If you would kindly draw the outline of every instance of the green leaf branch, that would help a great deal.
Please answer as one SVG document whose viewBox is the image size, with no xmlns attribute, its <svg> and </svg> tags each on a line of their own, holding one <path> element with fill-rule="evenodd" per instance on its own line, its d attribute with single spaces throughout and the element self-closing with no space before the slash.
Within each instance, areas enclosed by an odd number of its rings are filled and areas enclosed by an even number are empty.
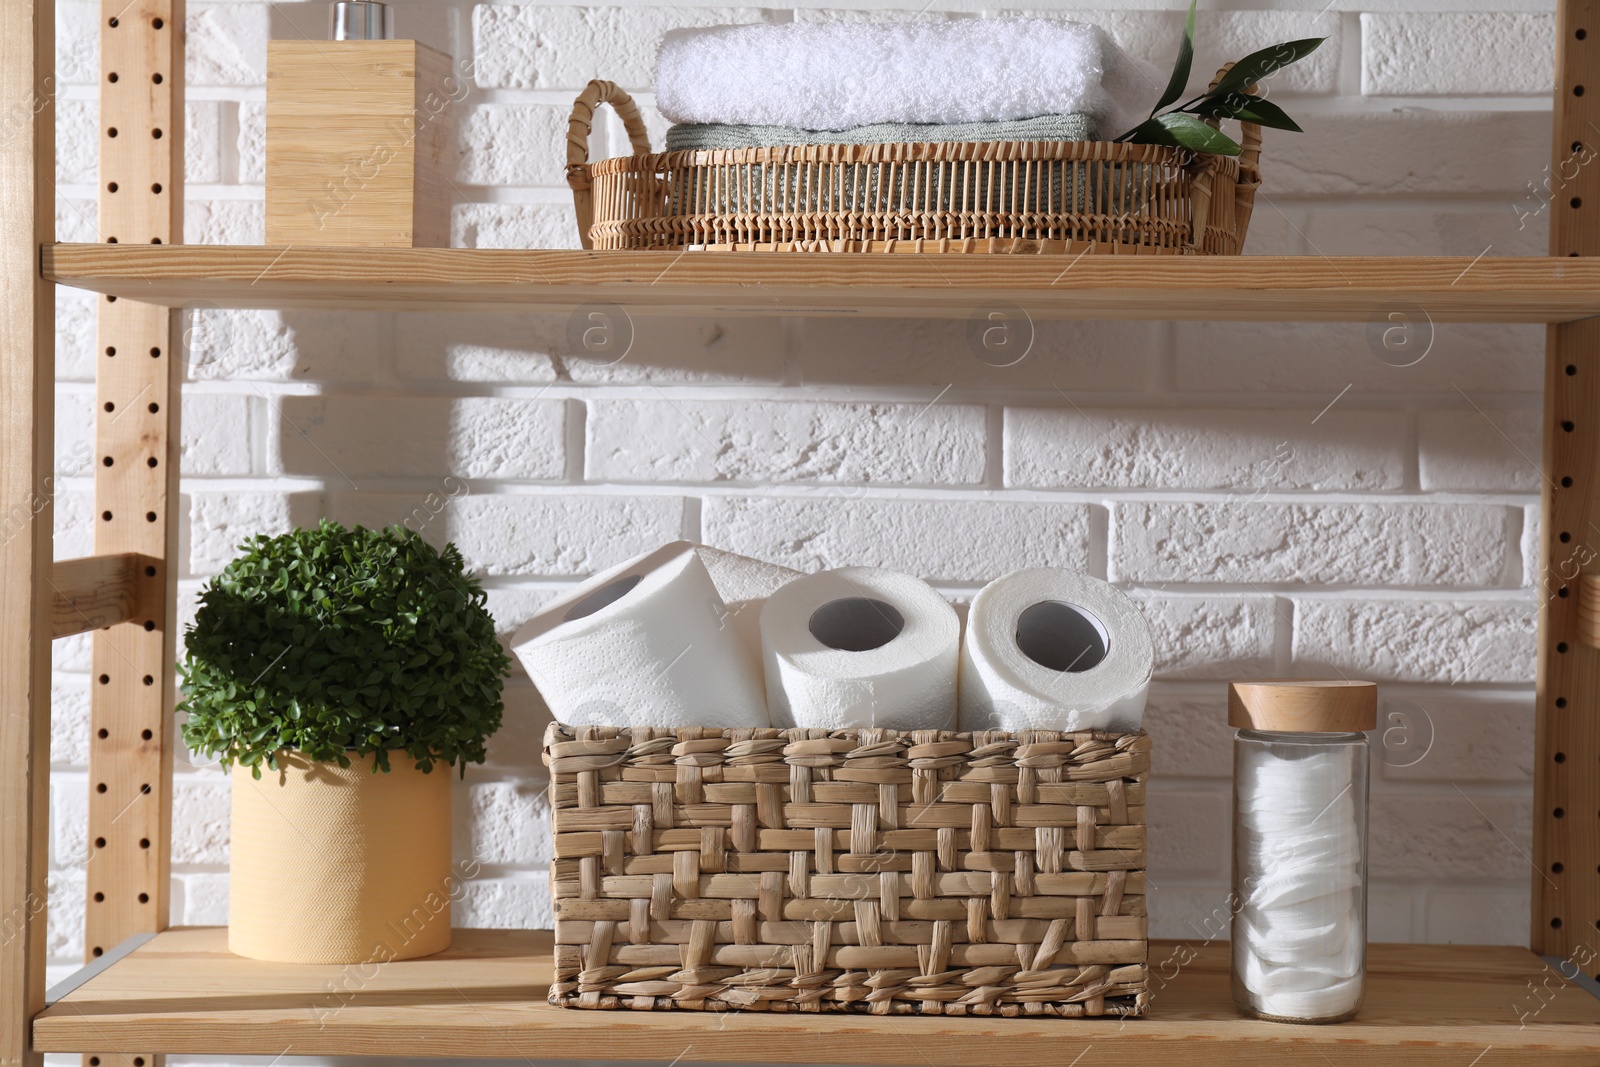
<svg viewBox="0 0 1600 1067">
<path fill-rule="evenodd" d="M 1146 121 L 1115 138 L 1117 142 L 1155 144 L 1213 154 L 1238 155 L 1242 147 L 1213 124 L 1223 119 L 1234 119 L 1272 128 L 1301 132 L 1301 128 L 1277 105 L 1254 92 L 1259 81 L 1314 52 L 1326 38 L 1311 38 L 1281 43 L 1252 53 L 1235 63 L 1213 88 L 1174 108 L 1192 73 L 1197 0 L 1192 0 L 1175 64 L 1166 88 Z"/>
</svg>

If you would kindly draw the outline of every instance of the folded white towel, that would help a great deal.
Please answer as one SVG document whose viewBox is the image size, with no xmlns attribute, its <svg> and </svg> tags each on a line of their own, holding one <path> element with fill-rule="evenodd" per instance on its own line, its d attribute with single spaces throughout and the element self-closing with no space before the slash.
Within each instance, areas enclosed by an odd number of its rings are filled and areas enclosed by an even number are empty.
<svg viewBox="0 0 1600 1067">
<path fill-rule="evenodd" d="M 672 30 L 661 41 L 656 76 L 657 107 L 671 122 L 793 126 L 814 130 L 835 130 L 878 123 L 951 123 L 1008 121 L 1049 114 L 1094 114 L 1105 137 L 1115 137 L 1145 118 L 1165 83 L 1155 68 L 1129 57 L 1098 27 L 1063 20 L 1034 18 L 963 18 L 876 24 L 850 23 L 763 24 Z"/>
</svg>

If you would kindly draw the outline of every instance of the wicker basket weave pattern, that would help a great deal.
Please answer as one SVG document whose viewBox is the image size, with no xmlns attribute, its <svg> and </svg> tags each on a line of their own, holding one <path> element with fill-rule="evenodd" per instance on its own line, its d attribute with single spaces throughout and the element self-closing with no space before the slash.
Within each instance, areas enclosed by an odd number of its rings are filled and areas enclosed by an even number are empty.
<svg viewBox="0 0 1600 1067">
<path fill-rule="evenodd" d="M 567 178 L 574 192 L 581 240 L 587 249 L 676 249 L 1060 253 L 1090 250 L 1127 254 L 1238 254 L 1242 245 L 1259 182 L 1260 127 L 1244 124 L 1241 156 L 1232 158 L 1152 145 L 1100 142 L 1013 142 L 787 146 L 652 153 L 643 120 L 634 102 L 613 83 L 594 80 L 576 100 L 569 126 Z M 590 163 L 587 156 L 594 111 L 600 103 L 610 103 L 627 128 L 634 154 Z"/>
<path fill-rule="evenodd" d="M 1148 1000 L 1144 801 L 1150 742 L 1146 734 L 857 731 L 573 728 L 553 723 L 546 736 L 555 838 L 552 884 L 556 915 L 554 1005 L 595 1008 L 1086 1016 L 1143 1014 Z"/>
</svg>

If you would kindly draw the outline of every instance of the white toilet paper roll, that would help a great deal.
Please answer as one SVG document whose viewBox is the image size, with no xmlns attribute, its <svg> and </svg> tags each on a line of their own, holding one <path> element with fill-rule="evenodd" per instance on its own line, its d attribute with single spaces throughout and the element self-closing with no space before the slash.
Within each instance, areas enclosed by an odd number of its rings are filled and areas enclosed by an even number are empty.
<svg viewBox="0 0 1600 1067">
<path fill-rule="evenodd" d="M 706 545 L 697 545 L 697 551 L 719 593 L 730 607 L 735 603 L 764 600 L 790 581 L 802 576 L 803 572 Z"/>
<path fill-rule="evenodd" d="M 961 730 L 1133 730 L 1141 723 L 1154 661 L 1150 628 L 1135 602 L 1112 586 L 1084 574 L 1056 568 L 1026 568 L 985 586 L 972 601 L 961 657 L 960 718 Z"/>
<path fill-rule="evenodd" d="M 701 545 L 697 551 L 727 609 L 727 622 L 746 649 L 757 673 L 761 672 L 760 612 L 765 600 L 787 583 L 801 576 L 802 572 L 731 552 Z"/>
<path fill-rule="evenodd" d="M 805 576 L 789 582 L 768 599 L 761 612 L 766 688 L 774 726 L 834 729 L 873 727 L 892 729 L 955 729 L 960 622 L 952 606 L 928 585 L 915 577 L 869 568 L 843 568 Z"/>
<path fill-rule="evenodd" d="M 513 648 L 557 720 L 570 725 L 760 727 L 769 725 L 759 674 L 733 631 L 726 625 L 727 609 L 691 542 L 675 542 L 601 573 L 547 606 L 513 635 Z"/>
</svg>

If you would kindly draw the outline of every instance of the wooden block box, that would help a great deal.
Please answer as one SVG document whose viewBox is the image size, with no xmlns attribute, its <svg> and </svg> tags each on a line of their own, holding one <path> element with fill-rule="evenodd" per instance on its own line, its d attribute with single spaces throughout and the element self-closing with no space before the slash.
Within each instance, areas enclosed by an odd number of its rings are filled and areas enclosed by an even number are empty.
<svg viewBox="0 0 1600 1067">
<path fill-rule="evenodd" d="M 1089 1016 L 1143 1014 L 1148 1002 L 1144 811 L 1151 739 L 1146 734 L 856 731 L 572 728 L 553 723 L 546 736 L 554 829 L 555 976 L 549 999 L 558 1006 L 585 1008 Z"/>
<path fill-rule="evenodd" d="M 451 57 L 413 41 L 271 41 L 268 53 L 266 121 L 266 241 L 269 245 L 447 247 L 450 242 L 450 166 L 455 148 L 454 115 L 465 85 L 451 74 Z"/>
</svg>

